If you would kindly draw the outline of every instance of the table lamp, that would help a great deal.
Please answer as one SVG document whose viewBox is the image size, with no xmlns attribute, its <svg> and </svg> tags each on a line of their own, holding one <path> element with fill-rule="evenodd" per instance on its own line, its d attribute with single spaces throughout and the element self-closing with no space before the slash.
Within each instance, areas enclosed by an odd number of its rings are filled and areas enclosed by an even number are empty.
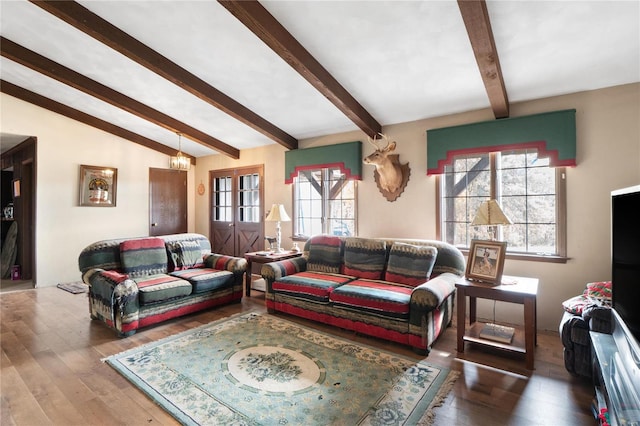
<svg viewBox="0 0 640 426">
<path fill-rule="evenodd" d="M 271 210 L 265 220 L 268 221 L 273 221 L 277 222 L 276 229 L 276 238 L 277 246 L 274 252 L 277 253 L 281 253 L 285 251 L 281 247 L 281 221 L 291 221 L 282 204 L 273 204 Z"/>
<path fill-rule="evenodd" d="M 512 221 L 505 215 L 497 201 L 494 199 L 490 199 L 490 200 L 482 202 L 478 209 L 476 215 L 471 224 L 472 226 L 489 225 L 491 240 L 495 242 L 497 235 L 497 227 L 500 225 L 512 224 Z"/>
</svg>

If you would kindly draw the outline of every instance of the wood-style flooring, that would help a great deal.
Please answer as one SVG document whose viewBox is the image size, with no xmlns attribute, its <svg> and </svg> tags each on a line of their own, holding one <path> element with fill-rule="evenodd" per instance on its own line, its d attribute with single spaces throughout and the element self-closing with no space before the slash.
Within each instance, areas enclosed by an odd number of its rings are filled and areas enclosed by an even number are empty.
<svg viewBox="0 0 640 426">
<path fill-rule="evenodd" d="M 252 311 L 266 312 L 263 293 L 255 291 L 241 303 L 209 310 L 147 328 L 126 339 L 116 338 L 114 332 L 99 322 L 89 320 L 87 294 L 74 294 L 53 287 L 0 294 L 0 340 L 2 352 L 0 362 L 0 424 L 4 426 L 15 425 L 176 425 L 176 421 L 136 388 L 101 360 L 105 357 L 233 314 Z M 539 331 L 535 357 L 535 371 L 525 370 L 523 356 L 504 354 L 467 344 L 464 354 L 456 353 L 456 329 L 454 323 L 437 342 L 428 358 L 429 362 L 459 371 L 460 376 L 442 406 L 436 409 L 435 425 L 595 425 L 590 413 L 592 389 L 588 380 L 571 377 L 563 367 L 562 348 L 558 333 Z M 417 355 L 408 347 L 362 336 L 354 333 L 286 316 L 290 319 L 340 336 L 418 359 Z"/>
</svg>

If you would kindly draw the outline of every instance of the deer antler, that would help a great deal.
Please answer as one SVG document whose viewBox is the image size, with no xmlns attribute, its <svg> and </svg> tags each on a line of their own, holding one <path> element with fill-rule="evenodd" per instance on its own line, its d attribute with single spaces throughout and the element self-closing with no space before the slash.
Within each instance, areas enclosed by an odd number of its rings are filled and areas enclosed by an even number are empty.
<svg viewBox="0 0 640 426">
<path fill-rule="evenodd" d="M 376 149 L 377 150 L 381 151 L 389 147 L 390 143 L 389 139 L 386 135 L 382 133 L 378 133 L 374 138 L 375 139 L 371 139 L 368 135 L 368 140 Z M 380 146 L 377 142 L 378 140 L 377 135 L 380 135 L 385 142 L 386 140 L 386 143 L 385 147 L 380 147 Z"/>
<path fill-rule="evenodd" d="M 386 146 L 383 148 L 381 149 L 386 149 L 390 144 L 391 143 L 388 138 L 385 134 L 379 133 L 379 134 L 386 142 Z"/>
<path fill-rule="evenodd" d="M 372 137 L 367 136 L 368 142 L 372 144 L 375 148 L 376 150 L 380 150 L 380 148 L 378 144 L 377 143 L 377 135 L 373 137 L 375 138 L 373 139 L 370 138 Z"/>
</svg>

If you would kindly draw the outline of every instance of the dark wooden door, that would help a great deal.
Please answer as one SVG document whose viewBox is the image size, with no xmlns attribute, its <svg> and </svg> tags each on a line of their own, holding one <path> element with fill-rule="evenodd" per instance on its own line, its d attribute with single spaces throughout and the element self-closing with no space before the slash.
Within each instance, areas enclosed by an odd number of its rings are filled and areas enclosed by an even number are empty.
<svg viewBox="0 0 640 426">
<path fill-rule="evenodd" d="M 213 251 L 218 253 L 236 256 L 241 256 L 248 252 L 262 250 L 264 246 L 264 228 L 263 219 L 264 215 L 263 196 L 263 166 L 259 165 L 236 169 L 210 171 L 211 204 L 210 217 L 210 239 Z"/>
<path fill-rule="evenodd" d="M 150 217 L 149 236 L 155 236 L 187 232 L 187 171 L 182 171 L 165 169 L 149 168 L 149 206 Z"/>
</svg>

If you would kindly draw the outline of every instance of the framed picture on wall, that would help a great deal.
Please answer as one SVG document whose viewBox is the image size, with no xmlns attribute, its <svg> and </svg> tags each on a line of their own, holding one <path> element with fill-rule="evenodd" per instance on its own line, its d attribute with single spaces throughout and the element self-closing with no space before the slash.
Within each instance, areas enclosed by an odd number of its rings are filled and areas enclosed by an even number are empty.
<svg viewBox="0 0 640 426">
<path fill-rule="evenodd" d="M 116 207 L 117 183 L 117 168 L 85 165 L 80 165 L 79 201 L 80 206 L 112 207 Z"/>
<path fill-rule="evenodd" d="M 506 242 L 478 240 L 472 240 L 470 247 L 466 273 L 466 279 L 499 284 L 501 283 L 507 244 Z"/>
</svg>

